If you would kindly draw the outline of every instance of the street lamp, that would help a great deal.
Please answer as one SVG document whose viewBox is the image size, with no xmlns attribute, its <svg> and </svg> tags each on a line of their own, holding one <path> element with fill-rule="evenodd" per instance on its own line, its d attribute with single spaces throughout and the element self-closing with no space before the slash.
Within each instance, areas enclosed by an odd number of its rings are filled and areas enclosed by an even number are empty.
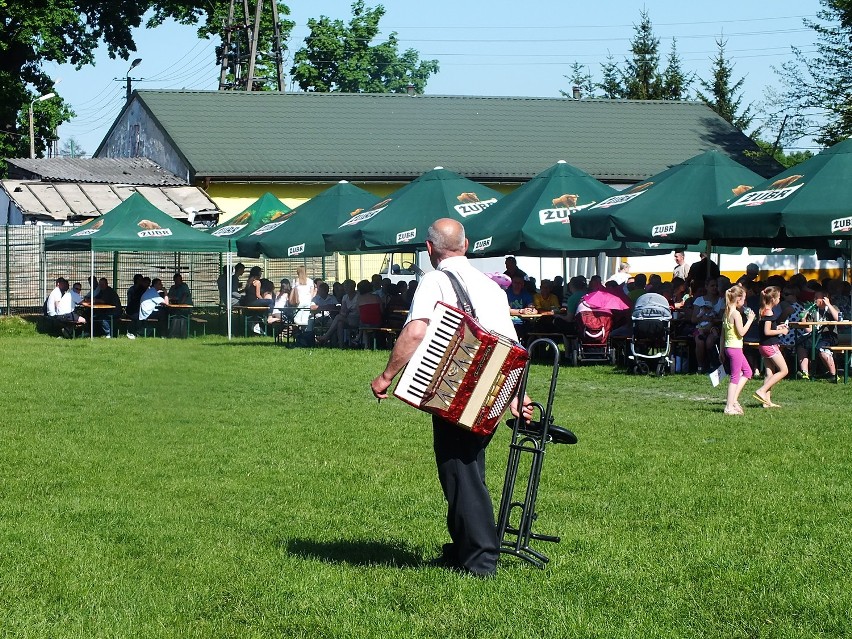
<svg viewBox="0 0 852 639">
<path fill-rule="evenodd" d="M 142 58 L 135 58 L 132 62 L 126 74 L 126 101 L 129 102 L 130 101 L 132 92 L 130 72 L 142 62 Z"/>
<path fill-rule="evenodd" d="M 34 115 L 33 111 L 34 103 L 43 101 L 55 97 L 56 93 L 52 92 L 33 99 L 30 104 L 29 109 L 29 128 L 30 150 L 30 159 L 35 159 L 34 123 Z"/>
</svg>

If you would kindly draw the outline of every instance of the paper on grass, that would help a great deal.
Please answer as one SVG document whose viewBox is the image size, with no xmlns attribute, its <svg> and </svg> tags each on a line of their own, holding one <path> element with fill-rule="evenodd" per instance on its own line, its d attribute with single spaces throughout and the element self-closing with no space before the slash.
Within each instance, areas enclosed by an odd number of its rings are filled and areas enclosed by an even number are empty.
<svg viewBox="0 0 852 639">
<path fill-rule="evenodd" d="M 728 375 L 723 365 L 720 365 L 719 367 L 710 373 L 709 372 L 709 377 L 713 387 L 717 387 Z"/>
</svg>

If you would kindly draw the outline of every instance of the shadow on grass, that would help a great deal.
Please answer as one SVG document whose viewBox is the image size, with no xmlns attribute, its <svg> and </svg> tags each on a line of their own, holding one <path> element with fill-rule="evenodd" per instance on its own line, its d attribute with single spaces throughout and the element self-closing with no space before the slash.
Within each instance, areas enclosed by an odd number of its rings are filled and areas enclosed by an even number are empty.
<svg viewBox="0 0 852 639">
<path fill-rule="evenodd" d="M 212 343 L 204 343 L 203 345 L 207 347 L 273 347 L 282 349 L 287 348 L 287 344 L 276 343 L 273 339 L 273 341 L 261 339 L 245 338 L 233 338 L 232 340 Z"/>
<path fill-rule="evenodd" d="M 282 539 L 275 543 L 289 554 L 332 563 L 342 563 L 360 566 L 384 566 L 406 568 L 420 566 L 425 563 L 421 554 L 409 548 L 403 543 L 393 543 L 371 540 L 318 541 L 306 539 Z"/>
</svg>

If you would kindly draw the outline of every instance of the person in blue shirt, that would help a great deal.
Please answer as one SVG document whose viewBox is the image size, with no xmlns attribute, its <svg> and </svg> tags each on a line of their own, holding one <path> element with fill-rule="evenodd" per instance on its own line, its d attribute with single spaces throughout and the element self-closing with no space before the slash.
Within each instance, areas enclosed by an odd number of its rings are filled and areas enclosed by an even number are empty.
<svg viewBox="0 0 852 639">
<path fill-rule="evenodd" d="M 535 311 L 533 297 L 526 288 L 526 283 L 524 277 L 520 273 L 516 273 L 512 278 L 512 284 L 506 291 L 508 301 L 513 322 L 520 341 L 523 343 L 529 331 L 528 323 L 524 322 L 521 316 L 525 313 L 530 313 Z"/>
</svg>

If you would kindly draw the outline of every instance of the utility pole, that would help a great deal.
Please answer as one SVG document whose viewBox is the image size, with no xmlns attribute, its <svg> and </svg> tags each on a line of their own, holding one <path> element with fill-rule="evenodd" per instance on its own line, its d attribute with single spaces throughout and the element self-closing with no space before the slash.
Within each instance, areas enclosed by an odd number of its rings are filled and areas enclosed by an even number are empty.
<svg viewBox="0 0 852 639">
<path fill-rule="evenodd" d="M 219 90 L 239 90 L 254 91 L 255 75 L 260 53 L 258 49 L 260 41 L 261 22 L 266 8 L 264 0 L 255 0 L 253 18 L 248 17 L 252 14 L 248 0 L 242 0 L 242 17 L 236 16 L 236 0 L 230 0 L 227 22 L 223 27 Z M 284 91 L 283 68 L 283 60 L 277 0 L 271 0 L 271 8 L 274 33 L 273 42 L 273 56 L 276 66 L 277 90 Z M 242 54 L 246 49 L 248 54 Z"/>
</svg>

